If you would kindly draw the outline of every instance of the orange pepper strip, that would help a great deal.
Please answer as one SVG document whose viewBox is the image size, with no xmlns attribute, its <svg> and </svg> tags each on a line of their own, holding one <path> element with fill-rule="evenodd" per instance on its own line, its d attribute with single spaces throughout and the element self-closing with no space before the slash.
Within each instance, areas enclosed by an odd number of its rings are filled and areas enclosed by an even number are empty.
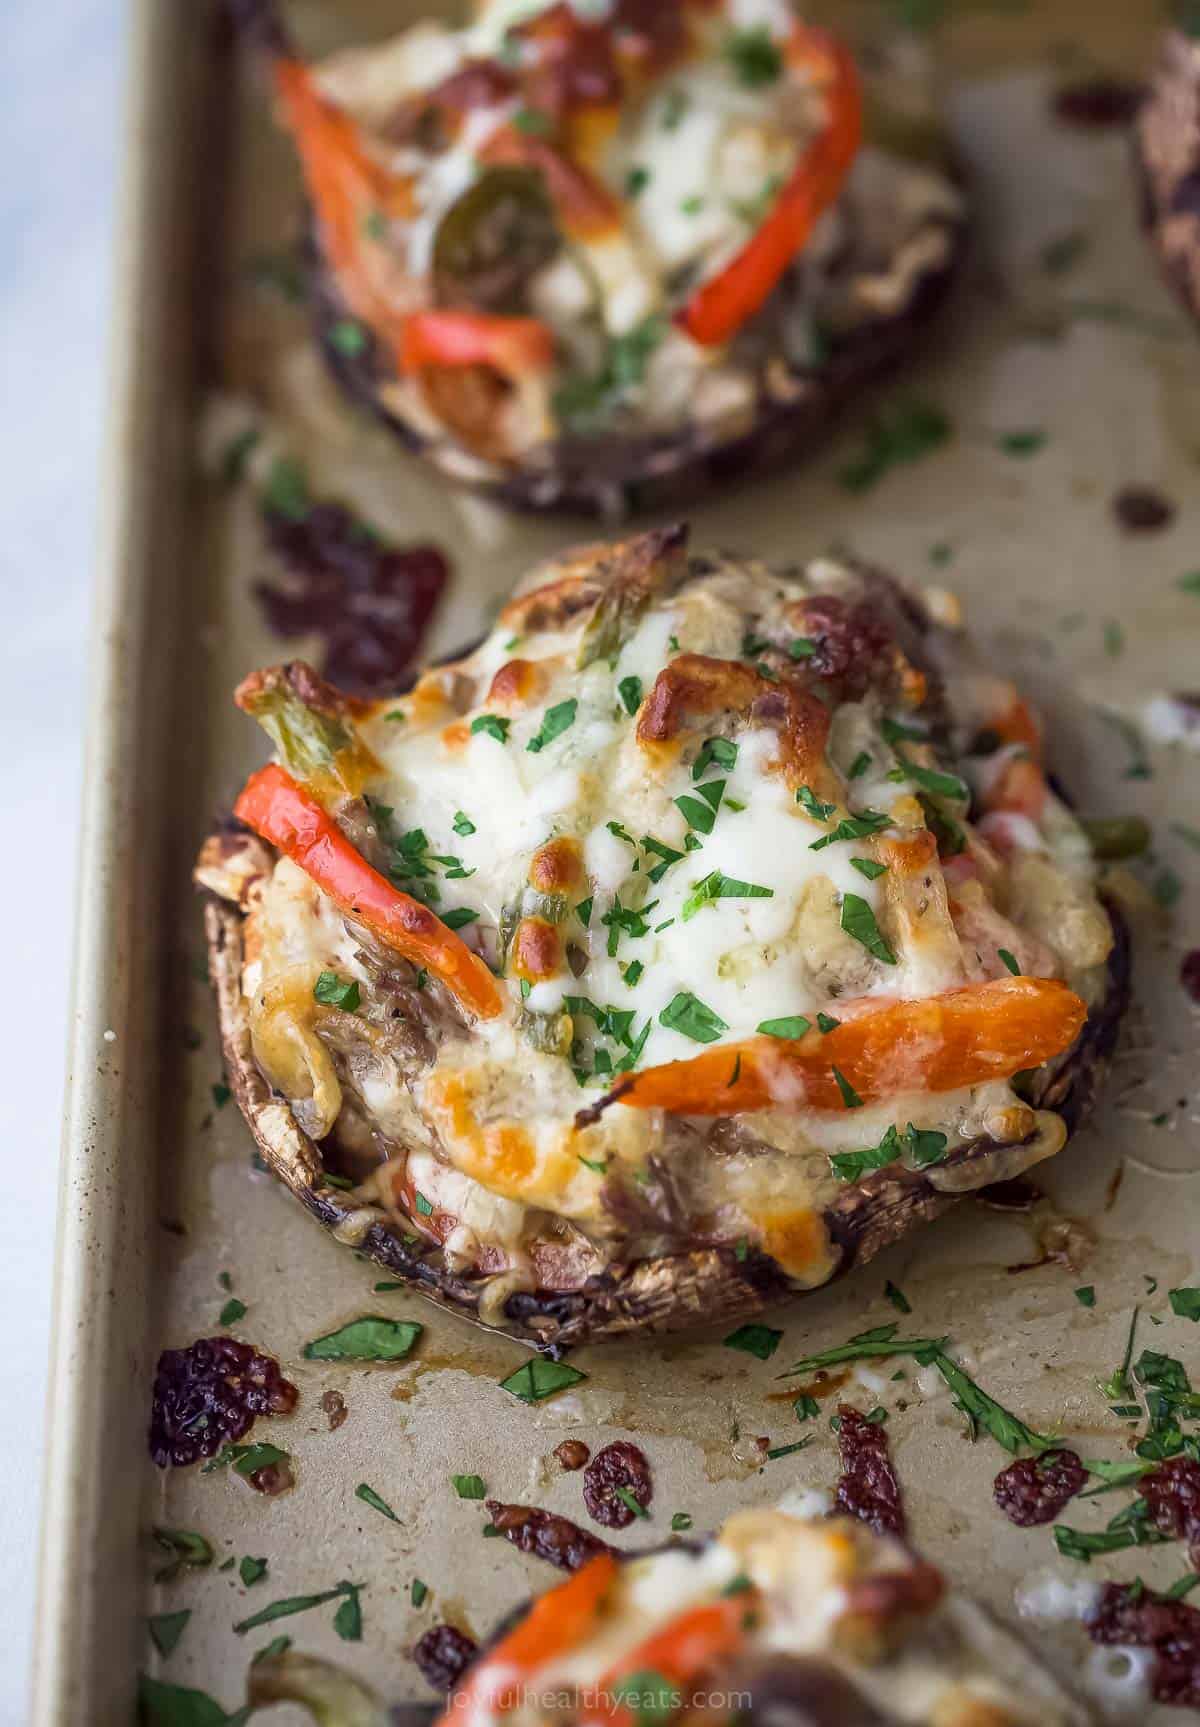
<svg viewBox="0 0 1200 1727">
<path fill-rule="evenodd" d="M 624 1683 L 637 1679 L 640 1689 L 662 1688 L 680 1693 L 680 1708 L 688 1701 L 687 1692 L 714 1664 L 735 1651 L 745 1642 L 747 1621 L 757 1599 L 757 1591 L 749 1590 L 690 1610 L 642 1642 L 607 1671 L 598 1683 L 597 1692 L 608 1704 L 584 1716 L 584 1727 L 602 1723 L 607 1727 L 634 1727 L 643 1714 L 620 1701 L 614 1705 L 610 1701 Z"/>
<path fill-rule="evenodd" d="M 862 140 L 862 95 L 857 71 L 848 49 L 824 32 L 801 31 L 799 52 L 789 59 L 818 57 L 829 79 L 826 95 L 830 113 L 826 127 L 805 150 L 762 225 L 730 263 L 708 280 L 676 315 L 676 321 L 697 343 L 713 347 L 725 342 L 761 308 L 811 234 L 821 214 L 837 199 Z"/>
<path fill-rule="evenodd" d="M 837 1109 L 846 1107 L 832 1069 L 837 1068 L 865 1104 L 906 1090 L 944 1092 L 1005 1078 L 1023 1069 L 1037 1067 L 1071 1046 L 1088 1014 L 1084 1002 L 1060 981 L 1026 977 L 1012 977 L 971 985 L 922 1000 L 897 999 L 880 1005 L 867 1000 L 844 1007 L 842 1023 L 825 1035 L 814 1029 L 795 1041 L 764 1037 L 723 1045 L 691 1059 L 650 1068 L 636 1075 L 618 1098 L 623 1104 L 684 1114 L 722 1116 L 771 1107 L 786 1109 Z"/>
<path fill-rule="evenodd" d="M 524 1619 L 468 1672 L 464 1686 L 452 1697 L 451 1703 L 435 1727 L 480 1727 L 506 1708 L 505 1693 L 516 1689 L 520 1682 L 547 1662 L 577 1645 L 590 1631 L 617 1576 L 617 1560 L 613 1554 L 599 1554 L 564 1582 L 538 1599 Z"/>
<path fill-rule="evenodd" d="M 343 911 L 359 920 L 396 951 L 437 975 L 464 1008 L 481 1018 L 494 1018 L 502 1011 L 502 1000 L 494 978 L 482 961 L 424 905 L 400 891 L 371 867 L 343 834 L 322 804 L 275 763 L 251 775 L 234 805 L 234 815 L 295 862 Z"/>
<path fill-rule="evenodd" d="M 550 370 L 554 359 L 554 338 L 549 328 L 538 320 L 455 310 L 430 310 L 413 313 L 406 319 L 399 356 L 400 370 L 410 373 L 429 367 L 457 367 L 481 364 L 490 366 L 506 377 L 519 378 L 532 372 Z"/>
</svg>

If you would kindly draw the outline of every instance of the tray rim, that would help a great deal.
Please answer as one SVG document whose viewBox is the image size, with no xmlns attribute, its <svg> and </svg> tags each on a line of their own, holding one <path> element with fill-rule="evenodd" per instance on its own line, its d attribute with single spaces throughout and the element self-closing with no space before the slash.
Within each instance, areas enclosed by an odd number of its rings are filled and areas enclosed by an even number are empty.
<svg viewBox="0 0 1200 1727">
<path fill-rule="evenodd" d="M 136 1663 L 97 1605 L 101 1563 L 118 1599 L 121 1579 L 139 1569 L 136 1510 L 141 1489 L 115 1484 L 100 1466 L 109 1372 L 130 1374 L 132 1326 L 139 1327 L 141 1352 L 148 1344 L 146 1199 L 152 1179 L 133 1147 L 138 1109 L 153 1106 L 150 1087 L 137 1085 L 138 1014 L 154 1001 L 154 942 L 138 941 L 137 914 L 147 909 L 157 847 L 145 842 L 147 809 L 158 792 L 158 746 L 138 735 L 154 679 L 144 652 L 156 609 L 167 603 L 152 555 L 161 479 L 179 467 L 179 441 L 163 438 L 162 406 L 180 379 L 170 374 L 172 310 L 184 277 L 172 270 L 162 239 L 185 166 L 180 86 L 165 75 L 187 50 L 189 31 L 184 5 L 130 0 L 124 19 L 117 218 L 114 231 L 100 514 L 92 586 L 82 790 L 77 842 L 71 973 L 59 1172 L 28 1718 L 33 1727 L 128 1718 Z"/>
</svg>

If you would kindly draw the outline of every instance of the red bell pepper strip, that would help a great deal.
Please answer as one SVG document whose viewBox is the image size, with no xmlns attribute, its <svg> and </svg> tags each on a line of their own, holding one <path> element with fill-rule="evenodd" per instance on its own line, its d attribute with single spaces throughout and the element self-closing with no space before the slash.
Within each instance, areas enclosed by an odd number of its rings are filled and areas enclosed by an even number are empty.
<svg viewBox="0 0 1200 1727">
<path fill-rule="evenodd" d="M 284 57 L 274 60 L 274 78 L 282 113 L 299 155 L 307 188 L 317 217 L 322 248 L 348 306 L 386 344 L 396 348 L 402 335 L 403 317 L 372 282 L 364 265 L 367 223 L 373 213 L 397 218 L 413 214 L 413 197 L 410 182 L 391 173 L 369 155 L 355 122 L 321 93 L 309 68 L 297 59 Z"/>
<path fill-rule="evenodd" d="M 613 1554 L 598 1554 L 563 1583 L 539 1598 L 524 1619 L 469 1671 L 464 1685 L 454 1696 L 436 1727 L 481 1727 L 517 1699 L 505 1694 L 518 1692 L 522 1681 L 544 1664 L 577 1645 L 592 1628 L 615 1582 L 618 1562 Z"/>
<path fill-rule="evenodd" d="M 554 358 L 554 340 L 549 328 L 537 319 L 494 315 L 468 311 L 435 309 L 412 313 L 405 321 L 399 359 L 401 370 L 410 373 L 433 367 L 489 366 L 510 379 L 551 368 Z"/>
<path fill-rule="evenodd" d="M 676 316 L 676 322 L 700 345 L 717 346 L 727 341 L 764 304 L 811 233 L 822 213 L 836 200 L 862 141 L 862 98 L 858 74 L 848 49 L 824 32 L 800 31 L 797 48 L 788 58 L 794 63 L 816 57 L 827 76 L 828 123 L 804 152 L 763 224 L 731 262 L 701 286 Z"/>
<path fill-rule="evenodd" d="M 251 775 L 235 804 L 234 814 L 295 863 L 346 913 L 361 922 L 390 947 L 437 976 L 466 1010 L 483 1019 L 496 1017 L 503 1008 L 496 982 L 484 963 L 424 905 L 392 886 L 352 845 L 320 802 L 275 763 Z"/>
<path fill-rule="evenodd" d="M 638 1710 L 619 1700 L 625 1684 L 647 1692 L 660 1690 L 678 1695 L 678 1708 L 684 1707 L 696 1682 L 717 1663 L 743 1645 L 757 1602 L 757 1590 L 746 1589 L 720 1600 L 690 1610 L 650 1636 L 611 1667 L 600 1680 L 595 1691 L 608 1705 L 584 1715 L 584 1727 L 634 1727 L 652 1713 L 648 1710 Z M 652 1718 L 663 1718 L 656 1707 Z"/>
<path fill-rule="evenodd" d="M 922 1000 L 863 1001 L 841 1007 L 842 1023 L 826 1034 L 814 1028 L 797 1040 L 760 1037 L 714 1047 L 693 1058 L 645 1069 L 614 1094 L 622 1104 L 683 1114 L 725 1116 L 760 1109 L 841 1109 L 847 1107 L 835 1069 L 865 1104 L 905 1091 L 945 1092 L 1000 1079 L 1048 1061 L 1071 1046 L 1088 1015 L 1084 1002 L 1061 981 L 1021 976 L 974 984 Z"/>
</svg>

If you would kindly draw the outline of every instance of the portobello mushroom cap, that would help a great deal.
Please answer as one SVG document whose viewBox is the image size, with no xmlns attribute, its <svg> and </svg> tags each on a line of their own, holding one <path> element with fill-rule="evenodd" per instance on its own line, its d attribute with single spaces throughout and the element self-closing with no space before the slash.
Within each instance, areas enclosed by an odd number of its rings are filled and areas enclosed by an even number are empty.
<svg viewBox="0 0 1200 1727">
<path fill-rule="evenodd" d="M 921 271 L 905 304 L 891 315 L 876 317 L 832 338 L 820 368 L 802 368 L 777 357 L 757 380 L 753 413 L 735 429 L 694 420 L 675 432 L 652 435 L 566 436 L 556 442 L 537 465 L 486 466 L 475 457 L 466 462 L 453 440 L 435 438 L 395 414 L 380 397 L 380 383 L 388 374 L 373 340 L 348 353 L 335 336 L 349 316 L 309 226 L 302 244 L 315 336 L 330 373 L 347 396 L 374 415 L 409 448 L 458 483 L 511 509 L 533 513 L 552 512 L 614 520 L 639 512 L 670 512 L 688 507 L 714 490 L 769 474 L 818 452 L 827 443 L 845 412 L 852 412 L 872 388 L 915 359 L 945 312 L 966 257 L 970 228 L 962 222 L 944 225 L 948 246 L 946 257 Z"/>
<path fill-rule="evenodd" d="M 1200 39 L 1176 27 L 1163 34 L 1150 80 L 1135 123 L 1134 146 L 1142 197 L 1142 219 L 1171 285 L 1191 314 L 1200 318 Z"/>
<path fill-rule="evenodd" d="M 1005 1092 L 1012 1107 L 988 1104 L 990 1121 L 998 1117 L 1018 1126 L 973 1134 L 966 1127 L 951 1129 L 951 1143 L 939 1156 L 935 1144 L 930 1159 L 901 1157 L 894 1143 L 891 1159 L 869 1160 L 855 1176 L 831 1182 L 827 1173 L 820 1200 L 811 1200 L 821 1239 L 816 1269 L 790 1273 L 749 1227 L 724 1234 L 710 1225 L 705 1231 L 696 1227 L 681 1199 L 672 1213 L 674 1166 L 707 1169 L 715 1158 L 741 1155 L 751 1161 L 764 1154 L 784 1186 L 794 1179 L 779 1136 L 762 1138 L 768 1116 L 733 1113 L 718 1106 L 694 1114 L 668 1115 L 663 1132 L 677 1136 L 660 1141 L 658 1158 L 650 1157 L 653 1179 L 648 1189 L 644 1175 L 631 1182 L 622 1199 L 607 1202 L 608 1247 L 597 1258 L 597 1269 L 563 1281 L 560 1287 L 531 1286 L 528 1275 L 506 1281 L 504 1272 L 480 1272 L 474 1263 L 463 1269 L 461 1252 L 455 1261 L 442 1241 L 435 1240 L 415 1210 L 411 1193 L 406 1199 L 407 1216 L 399 1217 L 361 1180 L 359 1193 L 328 1183 L 322 1143 L 309 1136 L 290 1102 L 273 1087 L 256 1057 L 251 1030 L 252 1002 L 246 992 L 246 928 L 276 867 L 276 853 L 237 821 L 224 823 L 206 842 L 196 869 L 196 883 L 208 892 L 204 909 L 211 981 L 215 992 L 227 1077 L 267 1166 L 337 1239 L 383 1266 L 398 1278 L 455 1312 L 506 1331 L 552 1356 L 592 1339 L 641 1331 L 664 1331 L 748 1316 L 799 1292 L 843 1275 L 920 1224 L 938 1217 L 963 1194 L 1015 1175 L 1058 1150 L 1071 1132 L 1088 1116 L 1129 998 L 1129 950 L 1126 929 L 1115 905 L 1105 904 L 1103 913 L 1090 887 L 1090 926 L 1101 930 L 1101 946 L 1094 949 L 1086 1021 L 1068 1049 L 1020 1076 L 1020 1102 Z M 952 724 L 962 730 L 947 701 L 939 666 L 950 667 L 967 653 L 954 631 L 935 623 L 929 611 L 885 575 L 848 561 L 814 560 L 806 569 L 767 572 L 762 565 L 742 564 L 730 557 L 681 559 L 685 529 L 658 530 L 610 548 L 584 547 L 565 553 L 561 559 L 536 573 L 542 583 L 514 599 L 494 633 L 498 645 L 523 619 L 529 628 L 564 630 L 573 649 L 579 633 L 603 626 L 613 598 L 630 572 L 659 568 L 665 547 L 675 573 L 660 578 L 667 584 L 662 594 L 650 602 L 649 622 L 637 628 L 662 625 L 654 606 L 684 608 L 679 617 L 699 618 L 707 628 L 720 595 L 736 595 L 742 607 L 754 596 L 795 618 L 795 605 L 808 605 L 816 652 L 796 660 L 780 645 L 779 622 L 761 624 L 775 639 L 749 644 L 762 658 L 754 672 L 742 661 L 710 660 L 706 664 L 735 669 L 734 676 L 752 683 L 757 679 L 768 693 L 767 705 L 759 711 L 773 716 L 789 691 L 789 698 L 809 680 L 809 687 L 824 688 L 825 700 L 862 711 L 863 703 L 846 702 L 847 693 L 862 696 L 866 683 L 854 683 L 862 669 L 857 660 L 830 671 L 832 642 L 817 633 L 840 614 L 834 609 L 841 601 L 820 582 L 851 596 L 866 596 L 861 605 L 866 615 L 858 617 L 865 634 L 857 649 L 865 655 L 864 640 L 883 653 L 895 672 L 896 665 L 906 668 L 899 675 L 925 693 L 915 713 L 944 753 L 949 750 Z M 978 925 L 951 929 L 943 898 L 943 918 L 954 955 L 961 935 L 963 949 L 972 951 L 973 975 L 986 989 L 1016 987 L 1023 980 L 1009 978 L 1011 953 L 1004 952 L 1004 929 L 1012 924 L 987 925 L 981 939 Z M 484 695 L 471 696 L 480 665 L 486 678 L 492 677 L 491 664 L 473 657 L 429 673 L 417 685 L 413 701 L 433 684 L 439 691 L 453 690 L 456 707 L 446 711 L 460 716 L 483 703 Z M 619 1101 L 620 1085 L 639 1081 L 636 1059 L 627 1065 L 626 1078 L 596 1107 L 597 1090 L 579 1092 L 580 1105 L 593 1104 L 576 1116 L 576 1127 L 603 1117 L 606 1124 L 629 1115 L 645 1119 L 659 1112 L 629 1109 Z M 369 1152 L 376 1159 L 395 1158 L 399 1168 L 419 1150 L 427 1159 L 433 1143 L 435 1164 L 442 1154 L 437 1151 L 437 1132 L 418 1116 L 423 1144 L 390 1128 L 385 1150 Z M 311 695 L 320 682 L 307 672 L 302 678 L 292 667 L 259 676 L 272 687 L 298 687 Z M 873 1117 L 869 1110 L 862 1112 L 877 1125 L 856 1138 L 857 1115 L 841 1118 L 842 1143 L 861 1145 L 880 1130 L 878 1110 L 887 1107 L 886 1096 Z M 640 1231 L 667 1243 L 666 1249 L 641 1255 L 622 1252 L 622 1240 L 636 1240 Z M 1052 793 L 1046 793 L 1054 811 L 1053 820 L 1073 845 L 1079 833 L 1073 819 Z M 972 828 L 967 843 L 984 868 L 995 868 L 995 855 Z M 931 836 L 916 813 L 917 832 L 933 857 L 928 881 L 941 876 Z M 820 833 L 802 818 L 793 844 L 811 851 L 813 833 Z M 990 972 L 979 970 L 978 955 L 988 943 L 999 943 L 1006 970 L 1001 972 L 994 945 L 989 949 Z M 620 1207 L 661 1204 L 664 1215 L 622 1215 Z M 686 652 L 669 661 L 655 688 L 673 681 L 669 668 L 691 663 Z M 457 1032 L 462 1035 L 462 1019 L 448 995 L 437 1010 L 455 1020 Z M 762 875 L 768 860 L 751 852 L 746 859 L 746 872 Z M 394 708 L 393 702 L 360 709 L 369 732 L 371 714 Z M 420 1077 L 432 1056 L 423 1045 L 414 1057 Z M 966 1124 L 983 1119 L 978 1108 L 965 1110 L 957 1119 Z M 952 847 L 962 844 L 962 829 L 956 839 L 951 822 L 942 843 Z M 985 681 L 987 689 L 1012 692 L 989 671 Z M 638 713 L 644 718 L 654 705 L 654 692 L 647 691 Z M 908 1114 L 921 1112 L 906 1092 L 900 1125 Z M 838 1115 L 836 1104 L 814 1112 L 827 1122 Z M 1008 745 L 1008 760 L 1022 763 L 1022 748 Z M 1052 915 L 1065 927 L 1074 915 L 1060 909 Z M 333 1148 L 337 1167 L 339 1127 L 325 1143 Z M 586 980 L 567 979 L 567 988 L 586 989 Z M 512 983 L 499 979 L 500 990 L 517 995 Z M 701 847 L 692 874 L 705 869 Z M 361 1112 L 355 1121 L 359 1149 L 362 1141 Z M 854 851 L 869 851 L 873 842 L 860 840 Z M 514 1003 L 518 1024 L 524 1012 L 524 1001 Z M 720 729 L 710 717 L 700 731 Z M 845 860 L 821 865 L 834 873 Z M 716 918 L 712 904 L 697 915 Z M 414 999 L 410 990 L 404 998 L 407 1015 Z M 795 794 L 797 804 L 810 792 L 808 786 Z M 467 1060 L 471 1059 L 470 1039 L 480 1036 L 468 1030 Z M 818 1138 L 807 1144 L 826 1147 L 832 1142 Z M 743 753 L 749 755 L 751 748 L 743 731 Z M 652 1074 L 669 1072 L 662 1065 L 651 1067 Z M 940 819 L 928 804 L 931 825 Z M 466 721 L 456 720 L 458 730 L 466 734 Z M 529 1063 L 551 1059 L 528 1054 Z M 535 714 L 541 715 L 541 697 L 534 703 Z M 733 1073 L 733 1082 L 741 1070 L 741 1056 Z M 604 999 L 604 982 L 594 986 Z M 1004 814 L 983 819 L 1004 822 Z M 311 1002 L 311 978 L 304 989 Z M 531 1197 L 526 1203 L 535 1207 L 542 1202 Z M 547 659 L 543 665 L 560 665 L 561 661 Z M 822 860 L 831 857 L 827 850 L 818 853 Z M 771 796 L 779 796 L 777 778 Z M 629 748 L 636 748 L 632 737 L 626 739 Z M 604 952 L 596 948 L 592 963 Z M 817 1154 L 817 1161 L 825 1168 L 825 1158 Z M 560 1219 L 569 1234 L 569 1219 Z M 423 1209 L 417 1192 L 416 1211 Z M 777 772 L 778 764 L 769 764 L 769 771 Z M 881 900 L 881 916 L 889 916 Z M 789 1201 L 795 1207 L 797 1188 Z M 513 718 L 513 727 L 526 723 Z"/>
<path fill-rule="evenodd" d="M 767 22 L 744 28 L 730 0 L 672 0 L 587 16 L 544 0 L 513 15 L 496 0 L 480 0 L 465 31 L 429 19 L 375 47 L 352 48 L 311 69 L 301 61 L 274 0 L 236 0 L 242 31 L 272 72 L 281 120 L 295 139 L 309 198 L 305 245 L 315 337 L 339 386 L 453 482 L 519 509 L 617 516 L 635 509 L 674 508 L 716 486 L 796 458 L 820 443 L 843 408 L 909 354 L 941 309 L 964 256 L 967 225 L 963 178 L 942 123 L 928 48 L 904 32 L 876 35 L 859 56 L 781 5 Z"/>
</svg>

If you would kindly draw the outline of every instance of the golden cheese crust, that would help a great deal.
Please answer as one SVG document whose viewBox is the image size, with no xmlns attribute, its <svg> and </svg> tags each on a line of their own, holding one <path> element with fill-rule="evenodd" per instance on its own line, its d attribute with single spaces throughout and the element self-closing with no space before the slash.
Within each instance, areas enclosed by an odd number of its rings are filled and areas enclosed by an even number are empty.
<svg viewBox="0 0 1200 1727">
<path fill-rule="evenodd" d="M 1121 1012 L 1121 956 L 1083 832 L 1041 774 L 1039 728 L 1014 687 L 974 664 L 969 644 L 878 573 L 826 557 L 785 572 L 731 557 L 688 556 L 681 527 L 569 553 L 538 572 L 471 656 L 423 675 L 409 696 L 351 709 L 289 666 L 248 681 L 239 698 L 272 732 L 286 773 L 306 785 L 383 887 L 492 972 L 498 1012 L 470 1011 L 436 961 L 402 953 L 363 907 L 244 833 L 210 840 L 197 879 L 232 907 L 210 915 L 223 1025 L 242 1107 L 264 1135 L 258 1087 L 289 1115 L 286 1176 L 333 1227 L 376 1231 L 385 1261 L 517 1331 L 554 1343 L 600 1328 L 689 1322 L 697 1310 L 694 1277 L 731 1312 L 819 1284 L 960 1195 L 1057 1152 Z M 308 1177 L 320 1167 L 352 1185 L 345 1195 Z"/>
</svg>

